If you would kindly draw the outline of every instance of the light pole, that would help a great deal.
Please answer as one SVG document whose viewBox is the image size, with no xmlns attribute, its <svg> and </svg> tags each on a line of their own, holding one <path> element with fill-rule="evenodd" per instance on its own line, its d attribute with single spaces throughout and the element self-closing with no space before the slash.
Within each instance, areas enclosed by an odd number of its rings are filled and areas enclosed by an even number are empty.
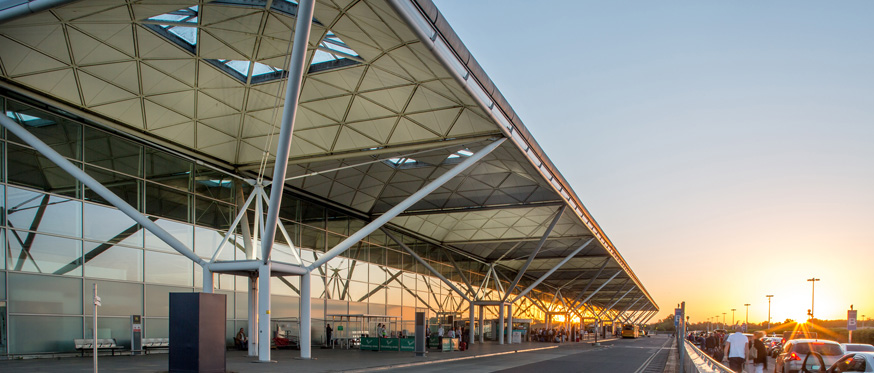
<svg viewBox="0 0 874 373">
<path fill-rule="evenodd" d="M 731 309 L 732 313 L 732 325 L 735 325 L 735 313 L 736 309 Z"/>
<path fill-rule="evenodd" d="M 750 305 L 751 304 L 744 304 L 744 305 L 746 308 L 745 325 L 745 331 L 748 331 L 749 327 L 748 326 L 748 309 Z"/>
<path fill-rule="evenodd" d="M 766 295 L 766 296 L 768 299 L 768 328 L 770 331 L 771 325 L 771 313 L 770 315 L 771 307 L 771 300 L 773 297 L 773 295 Z"/>
<path fill-rule="evenodd" d="M 722 313 L 723 317 L 723 329 L 727 329 L 725 323 L 726 313 Z"/>
<path fill-rule="evenodd" d="M 814 306 L 815 282 L 820 281 L 820 279 L 816 278 L 811 278 L 806 280 L 812 283 L 812 296 L 810 314 L 810 318 L 813 319 L 814 317 Z"/>
</svg>

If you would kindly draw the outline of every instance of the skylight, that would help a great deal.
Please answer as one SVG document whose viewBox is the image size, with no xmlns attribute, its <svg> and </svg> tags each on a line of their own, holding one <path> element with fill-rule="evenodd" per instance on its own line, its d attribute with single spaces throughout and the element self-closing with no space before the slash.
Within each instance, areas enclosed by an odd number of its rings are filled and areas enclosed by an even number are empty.
<svg viewBox="0 0 874 373">
<path fill-rule="evenodd" d="M 17 122 L 31 127 L 42 127 L 52 125 L 57 123 L 52 120 L 37 117 L 26 114 L 11 111 L 7 111 L 6 115 Z"/>
<path fill-rule="evenodd" d="M 397 168 L 412 168 L 429 166 L 428 164 L 409 157 L 398 157 L 394 158 L 389 158 L 384 160 L 383 162 L 388 165 Z"/>
<path fill-rule="evenodd" d="M 468 157 L 474 154 L 474 153 L 465 149 L 462 149 L 448 156 L 447 159 L 454 159 L 464 157 Z"/>
<path fill-rule="evenodd" d="M 190 7 L 151 17 L 144 21 L 143 25 L 176 44 L 193 54 L 197 54 L 199 6 Z M 335 34 L 329 31 L 319 44 L 310 65 L 309 72 L 323 71 L 357 64 L 363 61 L 361 57 Z M 203 59 L 244 83 L 260 83 L 283 78 L 287 75 L 286 71 L 259 62 L 227 59 Z M 270 10 L 284 13 L 292 16 L 296 16 L 297 4 L 294 0 L 273 1 Z M 217 0 L 212 3 L 218 6 L 240 6 L 267 5 L 266 1 L 260 2 L 256 0 Z M 314 24 L 320 24 L 319 20 L 313 19 Z"/>
</svg>

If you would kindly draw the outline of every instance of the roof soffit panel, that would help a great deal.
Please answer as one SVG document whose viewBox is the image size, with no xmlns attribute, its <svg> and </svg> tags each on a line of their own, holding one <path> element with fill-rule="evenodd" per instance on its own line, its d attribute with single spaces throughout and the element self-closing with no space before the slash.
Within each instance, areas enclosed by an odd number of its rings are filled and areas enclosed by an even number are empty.
<svg viewBox="0 0 874 373">
<path fill-rule="evenodd" d="M 460 114 L 448 134 L 451 137 L 461 136 L 465 135 L 481 133 L 492 133 L 500 131 L 498 127 L 490 121 L 479 116 L 473 113 L 469 108 L 465 108 Z"/>
<path fill-rule="evenodd" d="M 0 37 L 0 60 L 7 76 L 15 77 L 17 76 L 65 68 L 67 64 L 32 49 L 9 39 L 5 37 Z"/>
<path fill-rule="evenodd" d="M 412 76 L 417 82 L 432 80 L 439 77 L 431 71 L 409 48 L 409 46 L 404 46 L 392 50 L 388 52 L 394 61 Z"/>
<path fill-rule="evenodd" d="M 309 76 L 308 79 L 315 79 L 342 89 L 348 92 L 352 92 L 356 91 L 362 76 L 365 70 L 365 66 L 356 66 L 349 68 L 344 68 L 330 71 Z"/>
<path fill-rule="evenodd" d="M 352 92 L 321 81 L 316 77 L 308 77 L 305 81 L 300 97 L 300 102 L 307 102 L 314 101 L 328 97 L 346 95 Z"/>
<path fill-rule="evenodd" d="M 239 87 L 243 84 L 232 78 L 226 74 L 218 70 L 213 66 L 204 62 L 200 62 L 198 69 L 198 86 L 201 88 L 230 88 Z"/>
<path fill-rule="evenodd" d="M 229 106 L 202 92 L 197 92 L 197 118 L 207 118 L 223 116 L 239 113 L 239 111 Z"/>
<path fill-rule="evenodd" d="M 168 41 L 162 37 L 155 35 L 154 32 L 140 25 L 136 30 L 137 45 L 139 49 L 139 56 L 143 59 L 190 59 L 194 57 L 191 54 L 178 46 Z"/>
<path fill-rule="evenodd" d="M 232 87 L 230 88 L 202 88 L 200 92 L 207 94 L 221 102 L 237 110 L 241 110 L 242 108 L 244 97 L 246 92 L 244 87 Z"/>
<path fill-rule="evenodd" d="M 53 12 L 45 11 L 40 13 L 31 14 L 25 17 L 17 18 L 3 23 L 0 29 L 3 29 L 22 26 L 27 27 L 37 25 L 58 24 L 59 19 Z"/>
<path fill-rule="evenodd" d="M 460 103 L 466 106 L 474 106 L 478 105 L 474 99 L 467 94 L 459 96 L 460 89 L 454 91 L 448 88 L 446 84 L 449 83 L 458 84 L 450 79 L 443 79 L 439 80 L 433 80 L 420 83 L 421 85 L 438 94 L 454 102 Z"/>
<path fill-rule="evenodd" d="M 409 50 L 426 66 L 440 79 L 452 79 L 452 75 L 443 66 L 437 59 L 432 52 L 425 47 L 425 45 L 420 42 L 418 43 L 414 43 L 408 44 Z"/>
<path fill-rule="evenodd" d="M 406 117 L 414 121 L 423 127 L 428 128 L 444 137 L 457 119 L 460 112 L 460 108 L 452 108 L 448 109 L 428 111 L 414 114 L 407 114 Z"/>
<path fill-rule="evenodd" d="M 337 125 L 329 126 L 309 129 L 305 130 L 295 131 L 294 137 L 306 140 L 315 145 L 326 150 L 331 149 L 332 148 L 341 126 Z"/>
<path fill-rule="evenodd" d="M 203 119 L 198 124 L 198 134 L 200 134 L 201 126 L 207 126 L 213 130 L 217 131 L 229 136 L 236 138 L 239 132 L 240 126 L 240 113 L 227 116 Z M 221 158 L 227 158 L 227 153 Z"/>
<path fill-rule="evenodd" d="M 400 76 L 392 72 L 386 71 L 381 67 L 372 65 L 367 67 L 367 70 L 362 80 L 359 88 L 361 92 L 376 90 L 383 90 L 389 87 L 402 86 L 409 86 L 412 80 Z M 379 60 L 390 61 L 389 57 L 384 57 Z M 407 100 L 403 100 L 405 105 Z"/>
<path fill-rule="evenodd" d="M 68 28 L 67 34 L 77 65 L 88 65 L 130 60 L 131 57 L 104 43 L 72 28 Z"/>
<path fill-rule="evenodd" d="M 300 104 L 301 108 L 302 106 L 331 119 L 338 123 L 343 120 L 346 114 L 349 104 L 352 99 L 353 95 L 344 96 L 309 102 Z"/>
<path fill-rule="evenodd" d="M 349 123 L 345 126 L 355 129 L 364 134 L 366 134 L 377 141 L 381 145 L 385 144 L 391 132 L 398 120 L 396 117 L 392 117 L 359 122 Z"/>
<path fill-rule="evenodd" d="M 210 126 L 208 126 L 202 123 L 196 123 L 196 145 L 198 149 L 224 144 L 231 142 L 236 142 L 236 137 L 228 135 Z M 220 158 L 227 157 L 225 155 Z"/>
<path fill-rule="evenodd" d="M 384 117 L 395 117 L 397 114 L 388 109 L 361 96 L 355 96 L 350 106 L 346 119 L 347 122 L 359 121 Z"/>
<path fill-rule="evenodd" d="M 207 29 L 233 31 L 231 32 L 250 34 L 258 34 L 264 12 L 263 8 L 258 8 L 235 6 L 229 6 L 207 3 L 200 8 L 199 13 L 201 27 Z"/>
<path fill-rule="evenodd" d="M 141 99 L 137 98 L 93 107 L 91 109 L 97 112 L 115 119 L 139 129 L 146 129 L 143 120 L 143 115 Z"/>
<path fill-rule="evenodd" d="M 201 2 L 197 0 L 177 1 L 169 0 L 171 1 L 151 2 L 140 2 L 132 4 L 132 8 L 136 19 L 145 19 L 182 9 L 197 5 Z"/>
<path fill-rule="evenodd" d="M 362 134 L 344 125 L 338 136 L 337 141 L 333 148 L 333 151 L 355 150 L 360 149 L 365 149 L 381 145 L 379 142 Z"/>
<path fill-rule="evenodd" d="M 246 115 L 246 116 L 241 126 L 241 137 L 245 139 L 257 138 L 268 135 L 275 132 L 278 133 L 273 125 L 263 121 L 259 117 L 255 117 L 250 113 Z M 270 111 L 261 111 L 256 113 L 262 113 L 270 120 Z"/>
<path fill-rule="evenodd" d="M 407 118 L 401 117 L 390 138 L 390 143 L 394 143 L 396 144 L 401 143 L 416 142 L 437 139 L 441 137 L 437 134 L 426 128 L 421 126 Z"/>
<path fill-rule="evenodd" d="M 373 11 L 380 19 L 387 26 L 393 31 L 394 35 L 401 39 L 404 42 L 411 42 L 419 40 L 418 36 L 414 33 L 406 23 L 399 18 L 397 14 L 386 1 L 367 1 Z"/>
<path fill-rule="evenodd" d="M 81 23 L 70 26 L 112 47 L 117 49 L 130 56 L 134 56 L 136 54 L 135 50 L 132 25 L 128 23 L 121 23 L 117 24 L 109 23 Z"/>
<path fill-rule="evenodd" d="M 79 85 L 81 88 L 85 106 L 91 106 L 128 99 L 135 98 L 137 94 L 123 89 L 84 72 L 80 71 L 78 75 L 79 81 Z"/>
<path fill-rule="evenodd" d="M 166 139 L 170 139 L 176 143 L 182 144 L 191 148 L 195 148 L 195 126 L 193 122 L 188 122 L 162 128 L 155 130 L 150 130 L 150 133 Z"/>
<path fill-rule="evenodd" d="M 106 0 L 97 0 L 95 1 L 80 1 L 52 9 L 51 11 L 64 21 L 73 22 L 130 22 L 130 13 L 127 5 L 116 1 Z"/>
<path fill-rule="evenodd" d="M 385 21 L 373 11 L 368 3 L 361 1 L 356 4 L 350 9 L 346 11 L 346 16 L 351 18 L 363 31 L 367 32 L 371 39 L 377 42 L 378 45 L 384 49 L 392 47 L 401 44 L 402 42 L 391 28 L 386 27 Z"/>
<path fill-rule="evenodd" d="M 190 91 L 189 94 L 193 95 L 192 87 L 164 73 L 145 64 L 140 64 L 140 73 L 142 77 L 142 90 L 145 95 L 156 95 L 166 93 L 182 91 Z"/>
<path fill-rule="evenodd" d="M 404 111 L 404 108 L 410 100 L 411 93 L 415 87 L 415 85 L 407 85 L 398 87 L 359 93 L 359 95 L 379 104 L 391 110 L 396 113 L 400 113 Z M 369 69 L 373 71 L 377 69 Z M 369 70 L 367 74 L 371 74 Z"/>
<path fill-rule="evenodd" d="M 240 49 L 254 45 L 255 37 L 251 35 L 248 39 L 233 47 L 227 44 L 221 39 L 214 36 L 209 32 L 202 30 L 198 34 L 198 45 L 199 55 L 203 58 L 215 59 L 246 60 L 250 59 Z M 236 49 L 237 45 L 242 48 Z"/>
<path fill-rule="evenodd" d="M 30 86 L 78 106 L 82 104 L 79 94 L 79 90 L 76 81 L 74 69 L 63 69 L 54 71 L 35 74 L 20 77 L 15 80 L 21 83 Z"/>
<path fill-rule="evenodd" d="M 67 46 L 63 26 L 56 24 L 49 24 L 47 25 L 21 26 L 19 27 L 4 27 L 0 28 L 5 36 L 21 43 L 32 49 L 36 50 L 66 64 L 70 64 L 70 55 Z"/>
<path fill-rule="evenodd" d="M 261 111 L 260 110 L 277 108 L 277 112 L 280 106 L 283 106 L 284 101 L 276 96 L 264 93 L 258 90 L 249 89 L 247 93 L 246 102 L 246 110 L 249 111 Z"/>
<path fill-rule="evenodd" d="M 168 60 L 154 59 L 144 60 L 142 63 L 178 80 L 189 86 L 193 87 L 195 85 L 196 71 L 196 60 L 193 58 L 188 58 L 186 59 L 176 59 Z"/>
<path fill-rule="evenodd" d="M 192 123 L 191 129 L 193 130 L 193 124 L 192 119 L 173 111 L 165 107 L 152 102 L 148 100 L 145 100 L 145 112 L 147 129 L 151 131 L 162 128 L 188 122 Z M 191 143 L 193 144 L 193 137 L 192 139 Z"/>
<path fill-rule="evenodd" d="M 406 82 L 414 82 L 418 81 L 408 72 L 389 54 L 386 54 L 370 62 L 371 68 L 375 67 L 384 72 L 389 72 L 387 77 L 391 79 L 391 75 L 397 76 Z"/>
</svg>

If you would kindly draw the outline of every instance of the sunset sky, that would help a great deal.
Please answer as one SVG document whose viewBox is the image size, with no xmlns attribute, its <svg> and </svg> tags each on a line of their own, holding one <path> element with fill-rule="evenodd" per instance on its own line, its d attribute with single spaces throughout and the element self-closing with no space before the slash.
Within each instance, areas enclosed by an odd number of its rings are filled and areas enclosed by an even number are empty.
<svg viewBox="0 0 874 373">
<path fill-rule="evenodd" d="M 735 307 L 735 321 L 743 322 L 747 302 L 751 322 L 765 322 L 768 310 L 767 294 L 773 294 L 772 320 L 802 320 L 811 303 L 811 277 L 817 277 L 814 315 L 821 319 L 844 319 L 851 303 L 863 316 L 874 316 L 874 155 L 874 1 L 820 1 L 722 2 L 700 1 L 572 1 L 562 2 L 433 0 L 610 237 L 662 310 L 653 321 L 669 315 L 682 300 L 693 323 L 724 313 L 729 324 Z"/>
</svg>

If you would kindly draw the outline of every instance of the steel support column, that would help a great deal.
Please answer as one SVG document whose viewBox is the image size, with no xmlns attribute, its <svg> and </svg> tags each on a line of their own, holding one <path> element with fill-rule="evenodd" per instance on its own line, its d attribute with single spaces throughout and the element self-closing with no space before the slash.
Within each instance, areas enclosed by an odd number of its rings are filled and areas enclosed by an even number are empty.
<svg viewBox="0 0 874 373">
<path fill-rule="evenodd" d="M 212 272 L 207 265 L 202 267 L 203 281 L 202 291 L 205 293 L 214 293 L 214 276 Z"/>
<path fill-rule="evenodd" d="M 258 355 L 258 351 L 259 337 L 257 332 L 258 318 L 258 282 L 255 275 L 250 275 L 248 279 L 249 286 L 248 297 L 248 338 L 248 357 L 254 357 Z"/>
<path fill-rule="evenodd" d="M 479 342 L 484 344 L 484 306 L 480 305 L 479 308 Z"/>
<path fill-rule="evenodd" d="M 301 276 L 300 303 L 300 334 L 299 338 L 300 342 L 300 359 L 311 359 L 311 274 L 308 272 Z"/>
<path fill-rule="evenodd" d="M 502 303 L 499 307 L 499 316 L 498 327 L 496 333 L 496 339 L 498 340 L 499 344 L 503 345 L 505 340 L 504 335 L 505 328 L 504 324 L 505 318 L 505 309 Z"/>
<path fill-rule="evenodd" d="M 258 353 L 258 358 L 259 362 L 270 362 L 270 349 L 272 337 L 272 333 L 270 325 L 271 318 L 270 313 L 270 298 L 271 262 L 262 263 L 258 271 L 259 294 L 258 295 L 258 336 L 259 340 Z"/>
<path fill-rule="evenodd" d="M 469 333 L 468 339 L 470 344 L 474 344 L 475 330 L 475 306 L 471 300 L 469 310 L 469 326 L 468 335 Z"/>
<path fill-rule="evenodd" d="M 309 271 L 324 264 L 363 239 L 368 235 L 381 227 L 405 210 L 456 176 L 477 162 L 490 153 L 504 142 L 507 138 L 502 138 L 489 144 L 454 167 L 415 193 L 408 197 L 403 201 L 356 232 L 330 250 L 313 263 L 306 267 Z"/>
<path fill-rule="evenodd" d="M 276 158 L 274 163 L 273 184 L 271 188 L 270 199 L 265 220 L 264 233 L 262 240 L 262 262 L 268 262 L 275 238 L 280 205 L 284 189 L 287 167 L 302 83 L 303 75 L 308 67 L 305 63 L 312 22 L 315 0 L 299 0 L 297 10 L 292 49 L 289 63 L 284 106 L 281 122 L 280 132 L 277 140 Z"/>
<path fill-rule="evenodd" d="M 507 343 L 512 345 L 513 341 L 512 337 L 513 329 L 513 306 L 512 304 L 508 304 L 507 306 L 506 304 L 507 310 L 507 322 L 508 326 L 507 339 Z"/>
<path fill-rule="evenodd" d="M 554 267 L 548 271 L 513 299 L 510 303 L 515 303 L 519 299 L 529 292 L 547 278 L 558 269 L 564 265 L 568 261 L 576 255 L 591 243 L 595 238 L 591 238 L 585 243 L 576 249 L 570 254 L 566 257 Z"/>
<path fill-rule="evenodd" d="M 517 274 L 511 284 L 508 288 L 502 300 L 506 301 L 510 294 L 515 288 L 545 243 L 548 237 L 562 216 L 566 206 L 561 206 L 556 213 L 556 215 L 549 225 L 535 248 L 532 252 L 523 266 L 518 270 Z"/>
</svg>

